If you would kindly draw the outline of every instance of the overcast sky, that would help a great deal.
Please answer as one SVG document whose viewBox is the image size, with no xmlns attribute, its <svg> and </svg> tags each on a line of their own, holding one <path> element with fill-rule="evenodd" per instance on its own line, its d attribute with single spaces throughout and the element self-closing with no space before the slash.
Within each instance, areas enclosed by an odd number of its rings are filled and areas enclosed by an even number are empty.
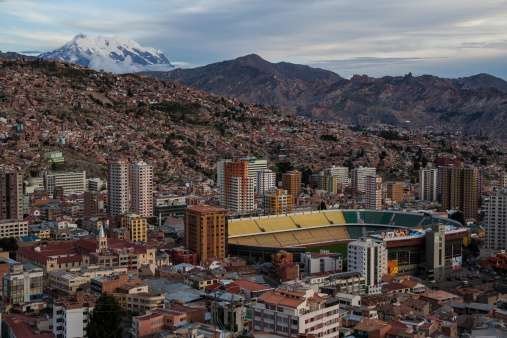
<svg viewBox="0 0 507 338">
<path fill-rule="evenodd" d="M 59 47 L 79 33 L 94 35 L 118 35 L 134 39 L 143 45 L 161 49 L 170 60 L 180 64 L 201 65 L 255 52 L 270 61 L 287 61 L 307 64 L 329 69 L 348 77 L 356 73 L 376 76 L 412 73 L 456 77 L 485 72 L 507 79 L 507 1 L 491 0 L 402 0 L 392 1 L 370 0 L 105 0 L 0 0 L 0 51 L 46 51 Z"/>
</svg>

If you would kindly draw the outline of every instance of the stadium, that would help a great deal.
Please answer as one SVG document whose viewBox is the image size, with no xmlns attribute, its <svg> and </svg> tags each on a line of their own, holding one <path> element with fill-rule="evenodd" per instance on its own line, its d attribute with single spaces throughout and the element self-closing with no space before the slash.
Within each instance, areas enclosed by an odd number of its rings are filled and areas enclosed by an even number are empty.
<svg viewBox="0 0 507 338">
<path fill-rule="evenodd" d="M 268 216 L 232 219 L 228 220 L 228 244 L 230 253 L 248 258 L 252 261 L 269 261 L 272 254 L 282 249 L 293 252 L 297 255 L 302 252 L 323 249 L 334 251 L 343 252 L 347 242 L 366 236 L 371 236 L 384 241 L 388 250 L 390 270 L 401 273 L 415 272 L 425 260 L 426 232 L 433 224 L 442 224 L 445 232 L 445 259 L 448 266 L 455 268 L 461 264 L 462 245 L 468 236 L 468 229 L 463 227 L 459 222 L 427 213 L 391 211 L 357 210 L 326 210 L 319 211 Z"/>
</svg>

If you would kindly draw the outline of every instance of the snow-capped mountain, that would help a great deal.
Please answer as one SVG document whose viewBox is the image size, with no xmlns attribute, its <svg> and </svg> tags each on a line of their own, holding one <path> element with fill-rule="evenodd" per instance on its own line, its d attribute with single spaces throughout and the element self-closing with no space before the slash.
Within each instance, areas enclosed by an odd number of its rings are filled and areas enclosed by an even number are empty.
<svg viewBox="0 0 507 338">
<path fill-rule="evenodd" d="M 174 67 L 162 52 L 154 48 L 143 47 L 135 41 L 128 39 L 117 37 L 89 36 L 78 34 L 70 41 L 60 48 L 50 52 L 42 53 L 39 57 L 45 59 L 59 60 L 77 64 L 97 70 L 102 70 L 115 73 L 130 73 L 144 71 L 165 71 L 173 69 Z"/>
</svg>

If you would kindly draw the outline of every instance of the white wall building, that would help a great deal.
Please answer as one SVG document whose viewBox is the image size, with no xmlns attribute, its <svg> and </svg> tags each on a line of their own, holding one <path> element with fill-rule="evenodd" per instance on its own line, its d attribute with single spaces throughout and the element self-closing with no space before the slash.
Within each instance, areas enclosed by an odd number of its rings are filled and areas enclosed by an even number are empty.
<svg viewBox="0 0 507 338">
<path fill-rule="evenodd" d="M 314 274 L 318 274 L 332 272 L 338 272 L 342 271 L 342 264 L 343 264 L 341 255 L 334 253 L 325 253 L 327 252 L 315 253 L 308 252 L 301 255 L 301 262 L 303 263 L 304 269 L 305 274 L 309 275 Z"/>
<path fill-rule="evenodd" d="M 367 180 L 365 179 L 369 176 L 371 176 L 375 177 L 376 175 L 376 168 L 370 167 L 364 167 L 360 166 L 362 167 L 354 168 L 352 171 L 352 178 L 351 176 L 353 188 L 356 192 L 360 193 L 364 193 L 366 190 Z"/>
<path fill-rule="evenodd" d="M 486 239 L 485 244 L 487 248 L 497 250 L 507 250 L 507 189 L 501 189 L 494 194 L 488 197 L 484 201 L 483 208 L 485 216 L 484 218 L 484 222 L 486 229 Z"/>
<path fill-rule="evenodd" d="M 359 272 L 366 280 L 366 285 L 369 293 L 372 294 L 379 293 L 381 289 L 380 285 L 382 281 L 382 276 L 387 274 L 387 250 L 383 242 L 380 242 L 367 238 L 348 243 L 347 260 L 348 271 Z"/>
<path fill-rule="evenodd" d="M 53 334 L 58 338 L 80 338 L 86 336 L 86 327 L 90 319 L 90 315 L 93 311 L 94 307 L 94 298 L 89 295 L 79 295 L 72 299 L 64 299 L 56 301 L 53 307 L 53 316 L 52 320 L 53 328 Z"/>
<path fill-rule="evenodd" d="M 101 191 L 104 184 L 103 180 L 99 178 L 88 178 L 87 181 L 87 190 L 91 192 L 99 192 Z"/>
<path fill-rule="evenodd" d="M 276 173 L 271 170 L 267 169 L 263 169 L 261 170 L 256 172 L 257 177 L 256 182 L 256 191 L 259 196 L 261 196 L 266 192 L 276 187 Z"/>
<path fill-rule="evenodd" d="M 365 195 L 366 207 L 369 209 L 378 210 L 382 209 L 382 178 L 378 176 L 366 176 L 366 186 Z"/>
<path fill-rule="evenodd" d="M 274 291 L 267 292 L 260 296 L 257 301 L 253 306 L 254 311 L 253 316 L 253 332 L 262 332 L 287 337 L 294 337 L 306 335 L 324 338 L 339 337 L 340 317 L 339 304 L 326 302 L 327 295 L 319 294 L 312 289 L 288 288 L 281 288 Z"/>
<path fill-rule="evenodd" d="M 86 171 L 81 171 L 79 172 L 46 172 L 44 175 L 44 182 L 45 190 L 50 194 L 54 193 L 56 187 L 60 187 L 63 188 L 63 192 L 65 195 L 74 194 L 79 194 L 83 193 L 86 189 Z"/>
<path fill-rule="evenodd" d="M 430 168 L 426 169 L 421 169 L 419 173 L 419 190 L 420 200 L 429 201 L 437 201 L 438 183 L 438 169 L 434 168 Z"/>
<path fill-rule="evenodd" d="M 130 169 L 131 204 L 131 211 L 144 217 L 153 217 L 153 167 L 145 162 L 142 161 L 131 164 Z"/>
<path fill-rule="evenodd" d="M 246 180 L 247 182 L 246 187 L 243 187 L 244 180 L 240 177 L 231 177 L 230 182 L 230 191 L 229 195 L 227 208 L 235 213 L 240 214 L 248 213 L 256 209 L 255 196 L 254 192 L 255 180 L 250 177 Z"/>
</svg>

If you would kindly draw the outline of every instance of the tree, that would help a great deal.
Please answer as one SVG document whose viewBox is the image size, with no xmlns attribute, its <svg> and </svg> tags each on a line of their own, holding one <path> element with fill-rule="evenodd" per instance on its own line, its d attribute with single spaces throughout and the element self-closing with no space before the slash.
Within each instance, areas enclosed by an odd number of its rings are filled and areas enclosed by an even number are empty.
<svg viewBox="0 0 507 338">
<path fill-rule="evenodd" d="M 103 295 L 98 299 L 91 316 L 86 330 L 88 338 L 122 338 L 122 333 L 121 322 L 123 311 L 112 295 Z"/>
<path fill-rule="evenodd" d="M 17 251 L 18 247 L 16 239 L 12 237 L 8 237 L 10 238 L 1 238 L 0 241 L 0 247 L 3 251 L 7 251 L 11 252 L 13 251 Z"/>
</svg>

